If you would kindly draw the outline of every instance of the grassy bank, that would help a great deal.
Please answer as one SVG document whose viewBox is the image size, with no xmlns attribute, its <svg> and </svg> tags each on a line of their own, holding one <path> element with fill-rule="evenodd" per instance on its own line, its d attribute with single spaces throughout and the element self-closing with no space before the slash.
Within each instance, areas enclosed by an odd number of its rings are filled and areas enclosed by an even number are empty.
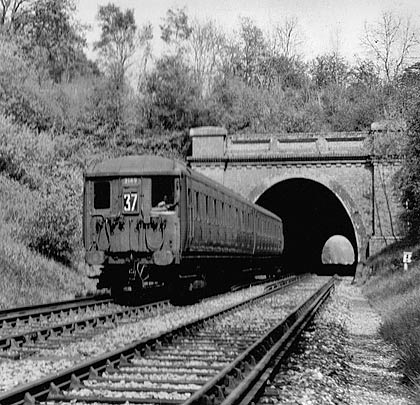
<svg viewBox="0 0 420 405">
<path fill-rule="evenodd" d="M 385 339 L 396 346 L 405 375 L 418 386 L 420 382 L 420 259 L 420 246 L 407 243 L 401 243 L 390 247 L 384 252 L 370 259 L 368 264 L 372 269 L 372 275 L 364 287 L 364 291 L 371 302 L 381 315 L 383 320 L 380 332 Z M 402 260 L 403 251 L 412 251 L 414 260 L 410 265 L 408 271 L 404 271 Z"/>
<path fill-rule="evenodd" d="M 95 282 L 87 277 L 87 270 L 84 266 L 79 269 L 71 269 L 45 257 L 28 248 L 24 242 L 24 235 L 28 230 L 28 225 L 32 220 L 34 209 L 39 202 L 39 195 L 36 190 L 32 190 L 7 176 L 0 174 L 0 308 L 7 308 L 15 306 L 31 304 L 68 299 L 78 296 L 87 294 L 95 291 Z"/>
<path fill-rule="evenodd" d="M 95 291 L 95 282 L 87 278 L 87 273 L 83 268 L 79 270 L 70 269 L 31 251 L 22 244 L 14 240 L 10 235 L 8 227 L 1 223 L 0 228 L 0 309 L 17 306 L 69 299 L 90 293 Z"/>
</svg>

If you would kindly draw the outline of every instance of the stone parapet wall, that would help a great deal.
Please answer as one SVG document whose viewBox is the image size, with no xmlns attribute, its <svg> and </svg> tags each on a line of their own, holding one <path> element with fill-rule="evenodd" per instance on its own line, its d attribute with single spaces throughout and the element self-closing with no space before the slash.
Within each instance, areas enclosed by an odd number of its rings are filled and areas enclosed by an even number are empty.
<svg viewBox="0 0 420 405">
<path fill-rule="evenodd" d="M 295 156 L 301 156 L 305 155 L 312 156 L 349 155 L 359 156 L 368 154 L 366 140 L 367 132 L 325 133 L 269 134 L 261 134 L 246 135 L 240 134 L 228 135 L 226 130 L 222 128 L 213 127 L 191 128 L 190 135 L 192 138 L 193 158 L 216 157 L 229 156 L 229 157 L 253 155 L 257 154 Z"/>
<path fill-rule="evenodd" d="M 363 155 L 367 153 L 365 143 L 366 133 L 345 133 L 347 135 L 332 133 L 330 134 L 296 134 L 285 136 L 276 135 L 266 136 L 257 135 L 253 137 L 245 137 L 242 135 L 234 135 L 227 137 L 226 142 L 224 155 L 231 156 L 246 155 L 264 152 L 265 154 L 270 155 L 304 156 L 343 155 Z"/>
</svg>

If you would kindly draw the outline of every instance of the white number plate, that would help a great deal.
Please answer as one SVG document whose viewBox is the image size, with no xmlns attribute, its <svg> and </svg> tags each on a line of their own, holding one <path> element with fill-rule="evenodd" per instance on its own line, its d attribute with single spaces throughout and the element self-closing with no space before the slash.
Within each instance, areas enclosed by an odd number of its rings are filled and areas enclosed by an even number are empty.
<svg viewBox="0 0 420 405">
<path fill-rule="evenodd" d="M 135 190 L 130 192 L 124 192 L 123 197 L 123 209 L 124 213 L 133 213 L 138 212 L 138 194 Z"/>
</svg>

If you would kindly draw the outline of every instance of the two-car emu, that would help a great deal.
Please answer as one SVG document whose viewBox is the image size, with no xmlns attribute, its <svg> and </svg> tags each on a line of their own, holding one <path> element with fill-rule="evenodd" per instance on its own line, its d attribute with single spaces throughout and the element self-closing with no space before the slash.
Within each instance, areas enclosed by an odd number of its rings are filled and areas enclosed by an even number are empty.
<svg viewBox="0 0 420 405">
<path fill-rule="evenodd" d="M 277 271 L 283 247 L 282 221 L 277 216 L 245 199 L 227 188 L 192 170 L 181 162 L 157 156 L 127 156 L 96 163 L 85 173 L 83 225 L 87 264 L 102 266 L 98 288 L 109 288 L 117 295 L 125 291 L 140 293 L 143 288 L 164 285 L 180 295 L 208 286 L 214 288 L 240 283 L 246 277 L 254 276 L 255 268 L 272 277 Z"/>
</svg>

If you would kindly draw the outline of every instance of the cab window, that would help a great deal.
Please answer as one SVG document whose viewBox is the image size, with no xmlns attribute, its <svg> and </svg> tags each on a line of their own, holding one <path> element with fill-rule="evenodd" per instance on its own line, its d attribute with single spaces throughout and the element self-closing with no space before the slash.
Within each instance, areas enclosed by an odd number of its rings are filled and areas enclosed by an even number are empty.
<svg viewBox="0 0 420 405">
<path fill-rule="evenodd" d="M 110 183 L 106 181 L 100 181 L 94 183 L 94 209 L 109 209 L 110 207 Z"/>
<path fill-rule="evenodd" d="M 162 207 L 166 206 L 169 209 L 175 205 L 176 201 L 175 185 L 175 181 L 174 177 L 162 176 L 152 177 L 152 207 Z"/>
</svg>

